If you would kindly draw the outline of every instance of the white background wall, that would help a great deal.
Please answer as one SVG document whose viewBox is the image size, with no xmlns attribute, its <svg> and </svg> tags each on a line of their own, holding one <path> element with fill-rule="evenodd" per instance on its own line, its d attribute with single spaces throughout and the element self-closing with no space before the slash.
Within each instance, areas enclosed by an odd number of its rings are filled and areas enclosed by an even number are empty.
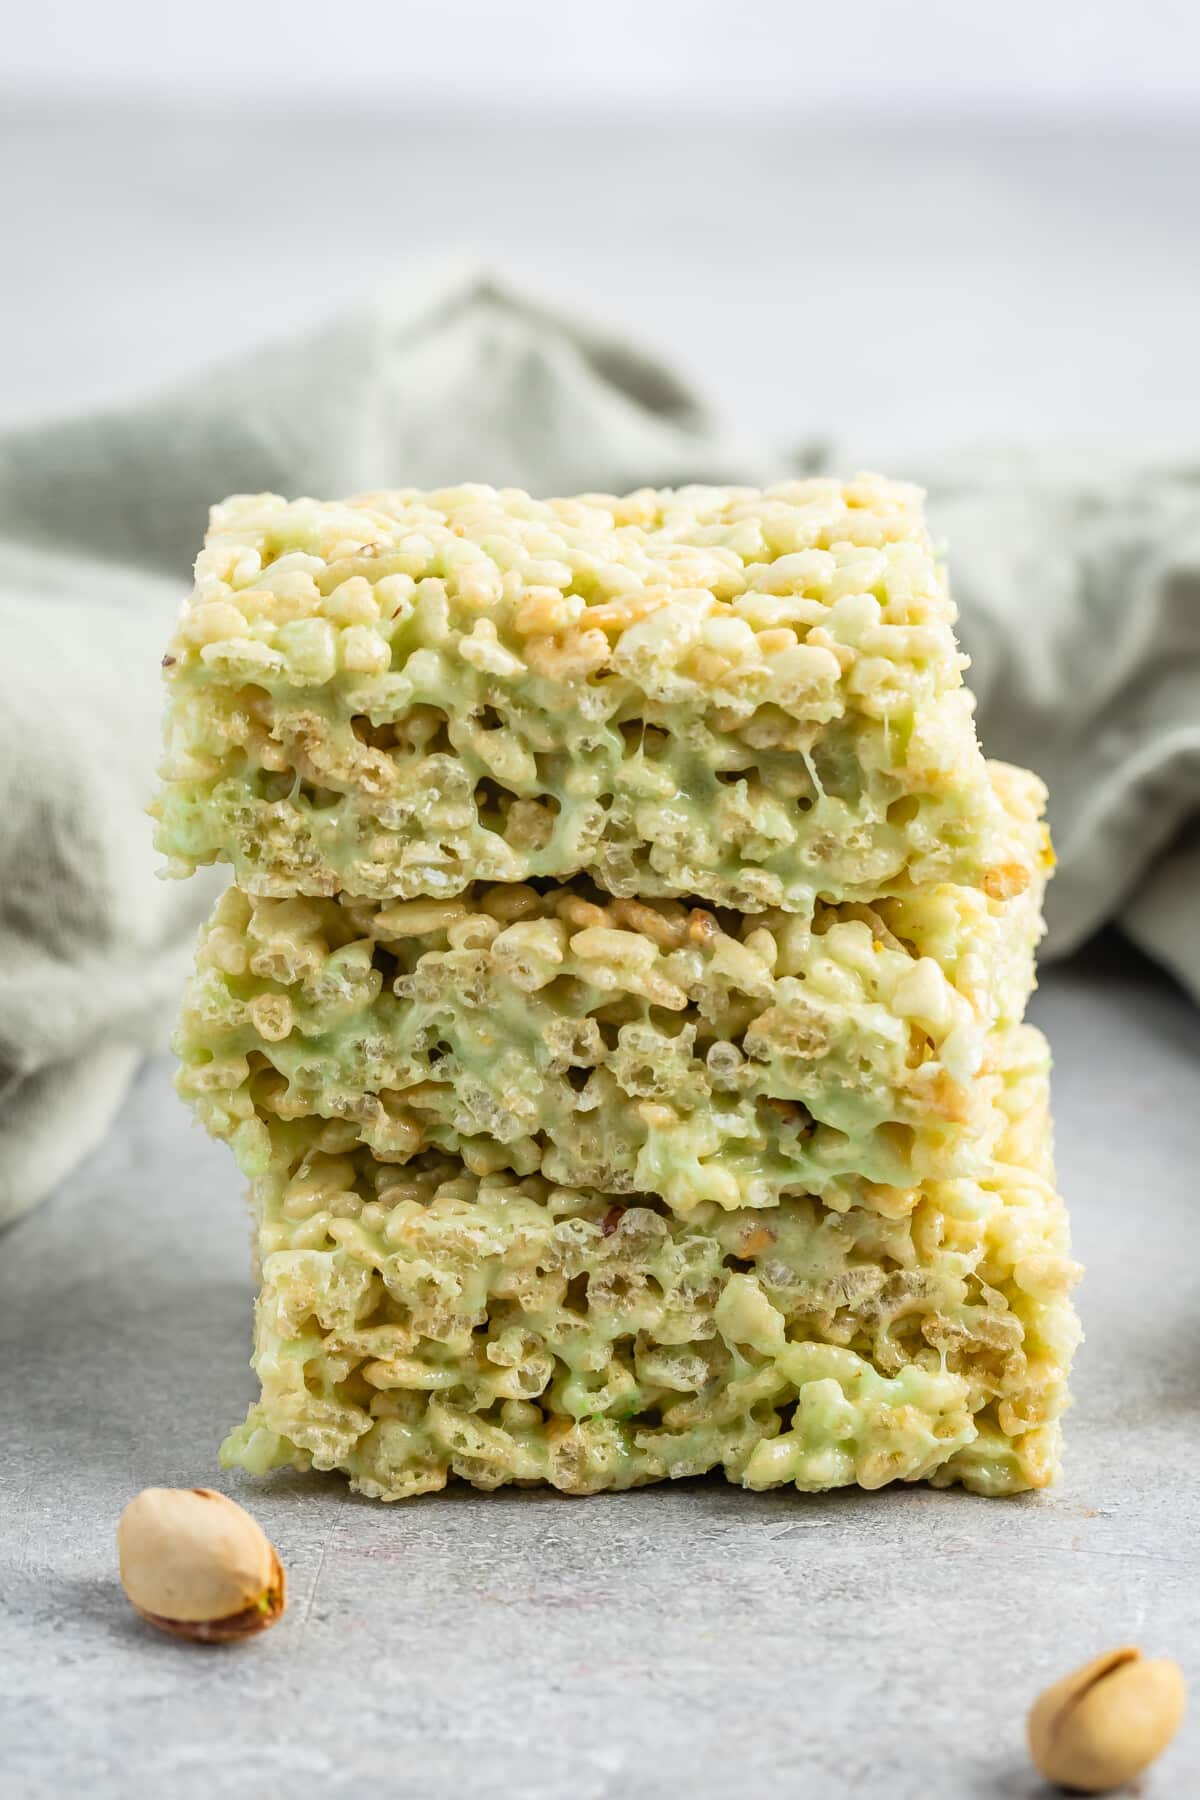
<svg viewBox="0 0 1200 1800">
<path fill-rule="evenodd" d="M 973 438 L 1107 437 L 1200 442 L 1200 6 L 1169 0 L 864 1 L 819 5 L 693 0 L 460 0 L 459 4 L 237 0 L 45 0 L 8 8 L 0 57 L 0 424 L 122 399 L 268 336 L 298 328 L 420 256 L 451 250 L 484 257 L 666 348 L 737 421 L 785 440 L 832 429 L 867 447 Z"/>
<path fill-rule="evenodd" d="M 847 96 L 901 111 L 911 103 L 956 107 L 1037 103 L 1058 108 L 1183 105 L 1200 97 L 1200 8 L 1187 0 L 864 0 L 561 0 L 203 0 L 42 0 L 13 6 L 3 36 L 6 83 L 77 92 L 151 92 L 202 100 L 285 91 L 360 98 L 365 94 L 405 95 L 489 104 L 631 102 L 809 107 Z"/>
</svg>

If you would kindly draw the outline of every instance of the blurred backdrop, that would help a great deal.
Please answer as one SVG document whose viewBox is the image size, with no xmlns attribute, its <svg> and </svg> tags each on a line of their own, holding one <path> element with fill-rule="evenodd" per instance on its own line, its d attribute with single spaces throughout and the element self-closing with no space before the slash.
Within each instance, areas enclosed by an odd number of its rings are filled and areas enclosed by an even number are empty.
<svg viewBox="0 0 1200 1800">
<path fill-rule="evenodd" d="M 125 397 L 257 340 L 301 327 L 421 254 L 475 253 L 667 351 L 742 426 L 786 441 L 829 427 L 883 456 L 890 443 L 1094 435 L 1189 443 L 1200 419 L 1200 359 L 1195 355 L 1200 157 L 1200 10 L 1182 0 L 1016 0 L 988 10 L 951 0 L 842 6 L 691 0 L 464 0 L 436 7 L 358 0 L 353 4 L 49 0 L 8 12 L 0 74 L 0 425 Z"/>
</svg>

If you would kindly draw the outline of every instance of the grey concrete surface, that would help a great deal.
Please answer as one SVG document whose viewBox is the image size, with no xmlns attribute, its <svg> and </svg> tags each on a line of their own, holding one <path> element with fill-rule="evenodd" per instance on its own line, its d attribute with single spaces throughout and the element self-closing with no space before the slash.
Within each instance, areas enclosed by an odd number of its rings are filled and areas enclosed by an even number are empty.
<svg viewBox="0 0 1200 1800">
<path fill-rule="evenodd" d="M 8 1800 L 162 1795 L 190 1800 L 309 1791 L 420 1800 L 489 1794 L 524 1800 L 666 1800 L 670 1796 L 886 1796 L 894 1800 L 1032 1800 L 1043 1791 L 1024 1762 L 1023 1713 L 1039 1687 L 1097 1650 L 1127 1639 L 1176 1658 L 1200 1682 L 1200 1614 L 1196 1611 L 1200 1379 L 1200 1017 L 1162 978 L 1112 944 L 1046 976 L 1034 1013 L 1054 1039 L 1061 1175 L 1089 1273 L 1080 1295 L 1086 1326 L 1064 1484 L 1046 1495 L 999 1503 L 917 1488 L 869 1494 L 751 1496 L 712 1480 L 577 1501 L 532 1493 L 432 1495 L 391 1510 L 352 1498 L 334 1478 L 280 1476 L 263 1485 L 219 1473 L 214 1448 L 251 1394 L 246 1234 L 232 1162 L 188 1124 L 162 1061 L 148 1066 L 107 1145 L 41 1210 L 0 1239 L 0 1354 L 4 1457 L 0 1461 L 0 1787 Z M 218 1485 L 253 1506 L 290 1569 L 291 1609 L 273 1633 L 235 1649 L 207 1650 L 156 1636 L 130 1613 L 117 1586 L 113 1526 L 125 1499 L 145 1483 Z M 1192 1721 L 1147 1784 L 1148 1800 L 1181 1800 L 1200 1791 L 1200 1720 Z"/>
</svg>

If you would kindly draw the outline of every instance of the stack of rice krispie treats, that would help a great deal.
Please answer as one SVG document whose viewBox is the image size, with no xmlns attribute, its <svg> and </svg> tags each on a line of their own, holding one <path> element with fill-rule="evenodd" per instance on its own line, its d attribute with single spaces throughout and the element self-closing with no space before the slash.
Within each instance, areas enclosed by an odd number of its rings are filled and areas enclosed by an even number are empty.
<svg viewBox="0 0 1200 1800">
<path fill-rule="evenodd" d="M 222 1454 L 259 1474 L 280 1465 L 343 1470 L 361 1492 L 392 1500 L 463 1478 L 481 1487 L 540 1481 L 577 1494 L 718 1469 L 748 1488 L 928 1480 L 1004 1495 L 1053 1480 L 1076 1325 L 1065 1213 L 1053 1185 L 1044 1040 L 1023 1022 L 1051 857 L 1036 777 L 981 757 L 945 580 L 913 489 L 868 476 L 749 490 L 698 488 L 546 501 L 484 487 L 376 493 L 342 504 L 239 496 L 218 507 L 165 665 L 170 697 L 157 837 L 176 875 L 222 860 L 235 876 L 204 932 L 178 1030 L 179 1090 L 248 1176 L 261 1282 L 254 1358 L 263 1393 Z"/>
</svg>

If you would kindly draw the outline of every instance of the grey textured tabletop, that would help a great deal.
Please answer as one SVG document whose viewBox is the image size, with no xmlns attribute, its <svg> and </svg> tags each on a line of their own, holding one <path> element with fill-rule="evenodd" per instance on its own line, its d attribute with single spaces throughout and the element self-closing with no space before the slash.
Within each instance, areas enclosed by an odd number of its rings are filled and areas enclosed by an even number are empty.
<svg viewBox="0 0 1200 1800">
<path fill-rule="evenodd" d="M 0 1314 L 5 1452 L 0 1468 L 0 1750 L 4 1793 L 25 1800 L 78 1792 L 92 1797 L 270 1795 L 304 1782 L 325 1795 L 560 1797 L 886 1794 L 893 1800 L 1021 1800 L 1043 1792 L 1024 1759 L 1023 1714 L 1038 1689 L 1096 1651 L 1129 1639 L 1200 1676 L 1200 1616 L 1194 1608 L 1200 1276 L 1195 1172 L 1200 1162 L 1200 1017 L 1166 981 L 1112 944 L 1047 975 L 1033 1013 L 1055 1043 L 1059 1163 L 1088 1277 L 1080 1293 L 1088 1339 L 1080 1356 L 1066 1479 L 1056 1491 L 1012 1502 L 918 1488 L 826 1496 L 750 1495 L 712 1480 L 579 1501 L 530 1492 L 428 1496 L 391 1509 L 352 1498 L 336 1478 L 283 1476 L 263 1485 L 220 1475 L 215 1445 L 250 1397 L 247 1237 L 232 1160 L 188 1125 L 164 1060 L 147 1068 L 107 1144 L 45 1207 L 0 1239 Z M 113 1527 L 124 1501 L 143 1484 L 216 1484 L 252 1505 L 290 1569 L 291 1607 L 277 1630 L 237 1649 L 207 1650 L 157 1635 L 134 1618 L 117 1585 Z M 1147 1791 L 1162 1800 L 1200 1790 L 1200 1722 L 1191 1722 L 1153 1774 Z"/>
</svg>

